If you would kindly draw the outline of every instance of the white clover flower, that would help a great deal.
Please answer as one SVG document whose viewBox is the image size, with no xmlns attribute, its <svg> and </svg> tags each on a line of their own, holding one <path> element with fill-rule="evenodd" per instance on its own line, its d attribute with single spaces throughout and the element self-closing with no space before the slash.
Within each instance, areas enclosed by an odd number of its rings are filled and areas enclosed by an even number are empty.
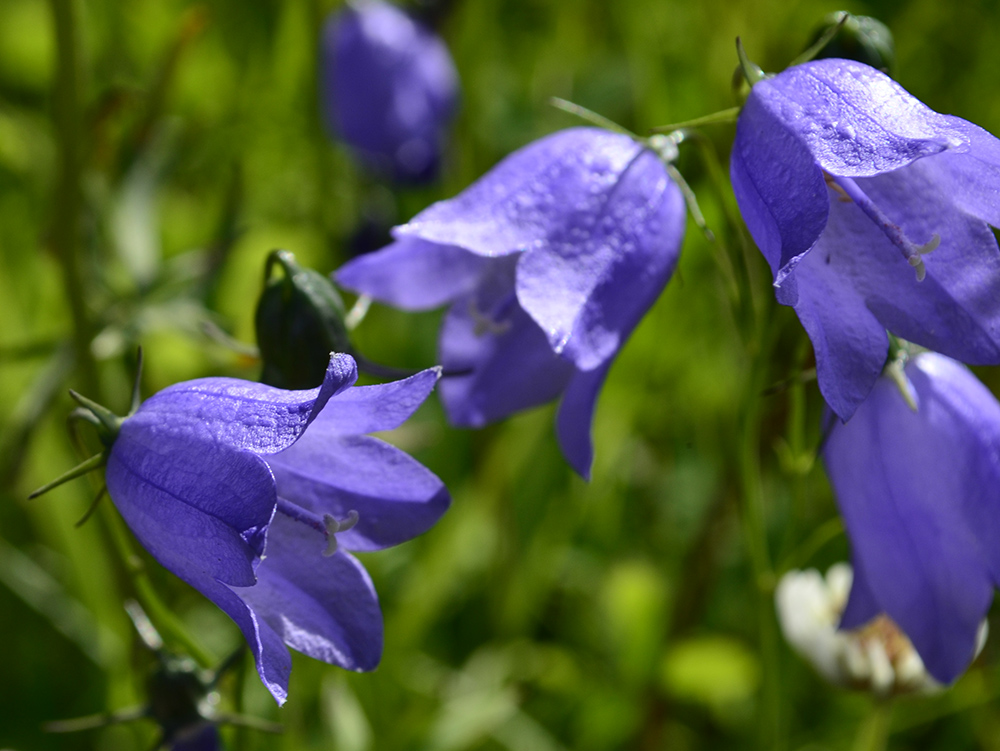
<svg viewBox="0 0 1000 751">
<path fill-rule="evenodd" d="M 944 686 L 928 674 L 921 658 L 907 637 L 891 619 L 882 613 L 859 629 L 839 630 L 838 626 L 850 591 L 853 575 L 850 565 L 839 562 L 829 569 L 825 578 L 816 570 L 790 571 L 781 578 L 775 593 L 777 614 L 784 636 L 796 651 L 810 662 L 831 683 L 853 689 L 869 691 L 880 697 L 909 693 L 930 693 L 942 690 Z M 988 630 L 985 619 L 979 629 L 977 653 L 982 649 Z"/>
</svg>

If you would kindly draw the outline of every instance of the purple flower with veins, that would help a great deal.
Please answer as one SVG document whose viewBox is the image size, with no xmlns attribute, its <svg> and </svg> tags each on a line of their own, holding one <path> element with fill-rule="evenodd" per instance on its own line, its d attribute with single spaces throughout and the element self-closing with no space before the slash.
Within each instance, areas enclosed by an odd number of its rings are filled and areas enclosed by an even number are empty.
<svg viewBox="0 0 1000 751">
<path fill-rule="evenodd" d="M 449 506 L 450 497 L 439 479 L 405 453 L 365 433 L 394 429 L 409 417 L 432 390 L 440 372 L 432 368 L 399 382 L 354 388 L 358 372 L 351 356 L 334 354 L 321 387 L 295 392 L 230 378 L 207 378 L 172 385 L 145 401 L 136 413 L 124 420 L 108 456 L 106 478 L 109 494 L 136 537 L 159 562 L 221 607 L 240 627 L 254 656 L 261 680 L 280 704 L 286 699 L 291 660 L 287 647 L 350 670 L 371 670 L 379 663 L 382 647 L 382 619 L 375 591 L 362 565 L 345 551 L 371 551 L 401 543 L 429 529 Z"/>
<path fill-rule="evenodd" d="M 826 59 L 799 65 L 755 84 L 739 117 L 731 159 L 732 184 L 746 224 L 773 270 L 778 301 L 794 307 L 813 343 L 821 392 L 841 419 L 848 419 L 872 388 L 885 361 L 889 345 L 886 332 L 972 364 L 1000 363 L 1000 251 L 990 226 L 1000 226 L 1000 141 L 968 121 L 932 111 L 885 75 L 856 61 Z"/>
<path fill-rule="evenodd" d="M 425 182 L 434 178 L 438 171 L 447 130 L 455 112 L 458 98 L 458 76 L 447 48 L 438 36 L 398 8 L 381 0 L 354 0 L 332 16 L 326 24 L 321 41 L 321 92 L 327 123 L 332 130 L 349 145 L 368 166 L 404 182 Z"/>
<path fill-rule="evenodd" d="M 911 359 L 902 372 L 906 380 L 902 387 L 888 377 L 879 378 L 871 392 L 847 423 L 835 423 L 822 455 L 852 544 L 854 580 L 840 627 L 856 629 L 884 611 L 908 635 L 932 677 L 949 684 L 968 667 L 976 652 L 977 634 L 1000 581 L 1000 403 L 968 369 L 950 358 L 934 353 L 922 353 Z M 915 409 L 904 398 L 901 388 L 906 389 Z"/>
<path fill-rule="evenodd" d="M 338 270 L 335 279 L 344 286 L 406 310 L 418 310 L 450 305 L 439 336 L 439 354 L 445 375 L 438 390 L 452 424 L 475 428 L 561 396 L 556 431 L 563 454 L 578 473 L 588 478 L 592 462 L 591 423 L 597 395 L 615 355 L 666 284 L 677 262 L 685 223 L 684 198 L 657 154 L 630 137 L 593 128 L 573 128 L 544 138 L 516 151 L 457 197 L 434 204 L 407 224 L 394 229 L 395 242 L 383 250 L 356 259 Z"/>
</svg>

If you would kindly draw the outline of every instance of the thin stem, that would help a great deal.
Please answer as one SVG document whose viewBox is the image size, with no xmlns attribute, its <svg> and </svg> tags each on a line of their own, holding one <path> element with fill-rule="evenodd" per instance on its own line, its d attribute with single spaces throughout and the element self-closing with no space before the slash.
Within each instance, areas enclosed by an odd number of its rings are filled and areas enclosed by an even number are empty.
<svg viewBox="0 0 1000 751">
<path fill-rule="evenodd" d="M 553 106 L 599 127 L 628 136 L 636 140 L 641 140 L 637 135 L 615 122 L 581 105 L 556 97 L 551 97 L 549 103 Z"/>
<path fill-rule="evenodd" d="M 78 253 L 82 205 L 81 181 L 83 120 L 80 99 L 81 65 L 76 0 L 51 0 L 57 51 L 57 67 L 54 91 L 54 115 L 59 155 L 59 175 L 54 203 L 55 207 L 52 246 L 61 268 L 64 286 L 72 318 L 74 348 L 84 390 L 100 399 L 96 362 L 91 352 L 92 324 L 85 297 L 86 283 L 83 276 Z"/>
<path fill-rule="evenodd" d="M 891 701 L 877 701 L 873 706 L 869 715 L 864 719 L 860 725 L 852 747 L 852 751 L 883 751 L 887 750 L 890 733 L 892 706 Z"/>
<path fill-rule="evenodd" d="M 103 507 L 104 512 L 102 516 L 108 528 L 113 543 L 133 583 L 137 598 L 158 632 L 168 640 L 172 640 L 179 645 L 203 667 L 207 668 L 216 663 L 214 659 L 187 631 L 184 625 L 160 599 L 150 581 L 142 559 L 134 552 L 130 536 L 124 522 L 113 507 L 109 504 Z"/>
<path fill-rule="evenodd" d="M 758 332 L 763 339 L 758 352 L 748 351 L 754 365 L 743 402 L 746 406 L 739 428 L 738 460 L 740 487 L 742 529 L 752 568 L 761 656 L 764 672 L 759 723 L 760 747 L 779 751 L 784 748 L 783 721 L 781 712 L 778 633 L 773 598 L 775 579 L 768 543 L 763 486 L 761 475 L 760 443 L 763 401 L 760 395 L 763 384 L 767 382 L 771 351 L 778 334 L 764 320 Z"/>
<path fill-rule="evenodd" d="M 144 706 L 130 709 L 101 713 L 78 718 L 48 722 L 43 725 L 43 731 L 53 733 L 67 733 L 100 728 L 142 719 L 148 716 L 148 712 Z"/>
<path fill-rule="evenodd" d="M 835 25 L 830 27 L 808 48 L 791 62 L 788 67 L 792 67 L 812 60 L 831 42 L 851 16 L 851 14 L 845 11 L 839 11 L 840 17 Z"/>
<path fill-rule="evenodd" d="M 678 130 L 714 124 L 718 124 L 735 123 L 740 112 L 741 108 L 737 106 L 699 117 L 677 123 L 668 124 L 654 127 L 649 130 L 653 133 L 667 133 Z"/>
</svg>

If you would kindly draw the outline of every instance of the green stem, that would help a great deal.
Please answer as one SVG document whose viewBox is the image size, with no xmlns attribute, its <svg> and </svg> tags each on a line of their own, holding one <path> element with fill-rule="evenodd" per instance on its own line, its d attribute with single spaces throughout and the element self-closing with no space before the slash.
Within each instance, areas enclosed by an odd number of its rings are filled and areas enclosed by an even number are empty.
<svg viewBox="0 0 1000 751">
<path fill-rule="evenodd" d="M 56 189 L 52 245 L 62 270 L 63 282 L 72 318 L 74 348 L 84 391 L 100 399 L 98 374 L 91 348 L 93 328 L 85 297 L 86 284 L 82 272 L 78 251 L 82 204 L 81 182 L 83 117 L 80 99 L 81 53 L 77 20 L 77 0 L 50 0 L 58 53 L 54 92 L 53 113 L 59 153 L 59 176 Z"/>
<path fill-rule="evenodd" d="M 759 351 L 747 353 L 753 359 L 753 370 L 743 402 L 746 406 L 739 430 L 738 459 L 740 487 L 742 529 L 752 569 L 756 605 L 761 658 L 763 666 L 763 679 L 759 727 L 761 748 L 779 751 L 785 747 L 781 711 L 778 631 L 773 599 L 775 579 L 768 543 L 764 496 L 761 474 L 760 446 L 763 400 L 760 393 L 768 377 L 768 368 L 776 335 L 773 326 L 762 320 L 759 330 L 761 339 Z"/>
<path fill-rule="evenodd" d="M 852 745 L 852 751 L 883 751 L 887 750 L 890 733 L 892 704 L 888 701 L 879 701 L 874 704 L 870 713 L 862 722 L 859 727 L 858 732 Z"/>
<path fill-rule="evenodd" d="M 184 625 L 160 599 L 150 581 L 142 559 L 134 551 L 129 532 L 124 522 L 115 510 L 109 505 L 105 505 L 103 517 L 115 547 L 134 585 L 136 596 L 142 607 L 157 630 L 168 641 L 181 646 L 203 667 L 208 668 L 215 664 L 213 656 L 198 643 L 187 631 Z"/>
</svg>

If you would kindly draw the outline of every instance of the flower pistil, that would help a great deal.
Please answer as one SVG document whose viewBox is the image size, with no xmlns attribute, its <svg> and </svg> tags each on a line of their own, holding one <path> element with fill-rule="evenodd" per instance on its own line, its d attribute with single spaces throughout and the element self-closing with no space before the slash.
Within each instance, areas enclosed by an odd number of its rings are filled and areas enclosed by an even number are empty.
<svg viewBox="0 0 1000 751">
<path fill-rule="evenodd" d="M 886 215 L 864 192 L 855 181 L 846 177 L 832 176 L 826 181 L 851 199 L 882 232 L 902 253 L 907 262 L 915 269 L 917 280 L 922 282 L 926 275 L 926 271 L 922 256 L 931 252 L 940 245 L 940 236 L 935 232 L 929 241 L 922 245 L 918 245 L 909 239 L 900 226 L 891 221 Z"/>
<path fill-rule="evenodd" d="M 344 519 L 338 520 L 333 515 L 328 513 L 321 516 L 306 509 L 278 495 L 276 510 L 292 520 L 302 523 L 321 533 L 327 541 L 327 547 L 322 554 L 326 557 L 332 556 L 336 552 L 338 547 L 336 533 L 348 531 L 356 525 L 360 517 L 356 510 L 350 510 Z"/>
</svg>

